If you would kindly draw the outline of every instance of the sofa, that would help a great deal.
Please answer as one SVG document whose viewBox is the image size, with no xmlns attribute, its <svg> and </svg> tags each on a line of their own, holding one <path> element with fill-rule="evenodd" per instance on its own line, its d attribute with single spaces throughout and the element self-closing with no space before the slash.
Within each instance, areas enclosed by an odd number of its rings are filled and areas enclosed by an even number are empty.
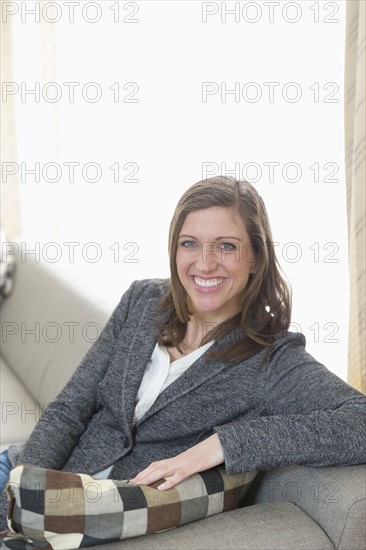
<svg viewBox="0 0 366 550">
<path fill-rule="evenodd" d="M 169 531 L 98 546 L 92 548 L 124 549 L 192 549 L 325 550 L 329 549 L 350 550 L 366 549 L 366 466 L 314 468 L 294 465 L 287 467 L 258 473 L 239 508 L 194 522 Z M 3 301 L 0 308 L 2 328 L 1 347 L 1 412 L 0 427 L 1 449 L 24 442 L 37 422 L 45 405 L 53 399 L 69 378 L 105 323 L 110 313 L 97 306 L 98 296 L 94 301 L 82 296 L 55 268 L 28 258 L 23 262 L 17 257 L 13 290 Z"/>
</svg>

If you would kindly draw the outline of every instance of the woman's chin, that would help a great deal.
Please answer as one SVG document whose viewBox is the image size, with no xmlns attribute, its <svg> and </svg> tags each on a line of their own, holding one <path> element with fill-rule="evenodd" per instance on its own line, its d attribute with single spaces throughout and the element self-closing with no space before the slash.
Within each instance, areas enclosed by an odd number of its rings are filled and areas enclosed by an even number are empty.
<svg viewBox="0 0 366 550">
<path fill-rule="evenodd" d="M 191 300 L 191 304 L 194 314 L 198 317 L 212 317 L 213 319 L 219 316 L 223 308 L 224 304 L 217 301 L 211 300 Z"/>
</svg>

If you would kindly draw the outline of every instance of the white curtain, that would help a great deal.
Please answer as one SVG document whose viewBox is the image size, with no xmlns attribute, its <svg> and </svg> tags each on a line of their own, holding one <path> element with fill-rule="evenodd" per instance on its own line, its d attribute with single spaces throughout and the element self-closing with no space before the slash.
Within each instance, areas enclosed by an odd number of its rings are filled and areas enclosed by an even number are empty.
<svg viewBox="0 0 366 550">
<path fill-rule="evenodd" d="M 37 162 L 57 161 L 59 156 L 59 142 L 58 109 L 57 103 L 44 102 L 36 105 L 33 98 L 21 101 L 19 87 L 24 83 L 31 88 L 37 81 L 41 86 L 46 82 L 57 81 L 57 62 L 54 26 L 41 19 L 39 24 L 32 21 L 23 24 L 20 18 L 3 17 L 1 24 L 2 38 L 1 58 L 3 87 L 1 136 L 2 140 L 2 208 L 1 225 L 8 242 L 23 236 L 29 225 L 36 226 L 38 222 L 41 229 L 49 228 L 53 237 L 57 237 L 58 221 L 56 217 L 59 186 L 34 184 L 31 177 L 24 183 L 21 176 L 21 163 L 26 160 L 30 169 Z M 33 205 L 37 204 L 47 204 L 47 209 L 43 209 L 42 216 L 35 215 Z"/>
<path fill-rule="evenodd" d="M 348 370 L 348 380 L 351 385 L 366 394 L 366 362 L 365 349 L 366 343 L 365 318 L 366 302 L 365 295 L 366 291 L 365 268 L 366 231 L 365 222 L 365 153 L 366 149 L 365 138 L 365 23 L 366 19 L 365 8 L 365 0 L 347 0 L 346 25 L 345 89 L 345 150 L 349 249 L 350 281 L 349 353 Z"/>
<path fill-rule="evenodd" d="M 19 192 L 19 181 L 17 175 L 8 178 L 2 177 L 2 196 L 1 219 L 1 226 L 8 240 L 11 240 L 22 233 Z M 15 101 L 14 96 L 9 95 L 2 104 L 1 142 L 2 162 L 17 163 L 16 144 L 15 121 Z M 13 44 L 12 29 L 10 21 L 6 22 L 2 20 L 1 25 L 2 42 L 1 55 L 2 77 L 3 84 L 14 81 L 12 61 L 13 57 Z"/>
</svg>

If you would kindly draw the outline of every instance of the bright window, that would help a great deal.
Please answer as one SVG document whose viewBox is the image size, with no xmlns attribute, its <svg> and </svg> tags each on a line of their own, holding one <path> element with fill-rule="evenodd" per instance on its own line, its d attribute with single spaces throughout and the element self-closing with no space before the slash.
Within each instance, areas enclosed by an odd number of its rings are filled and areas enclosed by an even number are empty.
<svg viewBox="0 0 366 550">
<path fill-rule="evenodd" d="M 344 2 L 278 1 L 231 2 L 153 1 L 130 2 L 11 2 L 18 10 L 7 14 L 13 29 L 14 88 L 11 94 L 15 101 L 17 159 L 6 159 L 19 167 L 14 179 L 20 185 L 24 249 L 34 248 L 38 256 L 110 312 L 123 292 L 135 278 L 168 277 L 167 234 L 174 206 L 186 187 L 207 176 L 228 172 L 253 182 L 267 203 L 279 258 L 294 290 L 293 329 L 304 332 L 309 352 L 346 380 L 348 316 L 348 281 L 343 129 Z"/>
</svg>

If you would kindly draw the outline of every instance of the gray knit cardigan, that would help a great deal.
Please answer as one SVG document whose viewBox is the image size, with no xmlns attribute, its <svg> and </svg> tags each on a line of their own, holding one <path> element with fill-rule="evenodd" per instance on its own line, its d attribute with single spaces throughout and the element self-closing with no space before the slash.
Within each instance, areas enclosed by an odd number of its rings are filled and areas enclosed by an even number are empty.
<svg viewBox="0 0 366 550">
<path fill-rule="evenodd" d="M 217 432 L 223 449 L 226 470 L 230 473 L 270 469 L 291 464 L 301 464 L 317 467 L 332 465 L 348 465 L 366 462 L 366 396 L 357 391 L 315 360 L 305 349 L 304 335 L 287 332 L 279 337 L 269 358 L 265 360 L 265 349 L 247 359 L 229 367 L 221 360 L 208 360 L 209 352 L 227 347 L 236 335 L 227 334 L 196 360 L 186 372 L 161 393 L 143 418 L 132 428 L 135 399 L 147 364 L 156 343 L 155 310 L 167 288 L 167 280 L 143 280 L 134 282 L 123 296 L 99 337 L 82 360 L 71 379 L 52 404 L 48 406 L 15 463 L 29 463 L 40 467 L 93 474 L 113 464 L 110 479 L 129 479 L 153 461 L 172 457 Z M 0 530 L 5 528 L 5 504 L 3 494 Z"/>
</svg>

